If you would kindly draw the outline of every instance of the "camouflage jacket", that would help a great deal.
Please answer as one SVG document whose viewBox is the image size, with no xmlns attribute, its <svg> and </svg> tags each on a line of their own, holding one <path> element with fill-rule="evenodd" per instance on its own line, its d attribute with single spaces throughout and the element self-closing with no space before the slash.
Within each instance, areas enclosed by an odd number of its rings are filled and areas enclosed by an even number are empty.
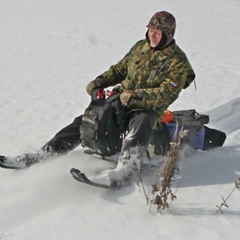
<svg viewBox="0 0 240 240">
<path fill-rule="evenodd" d="M 161 117 L 163 113 L 178 97 L 181 90 L 189 86 L 192 81 L 194 80 L 195 76 L 194 72 L 185 54 L 177 45 L 174 40 L 170 45 L 162 50 L 155 50 L 151 49 L 147 41 L 148 40 L 141 40 L 135 44 L 122 60 L 121 60 L 116 64 L 112 66 L 108 70 L 98 77 L 104 87 L 113 86 L 120 83 L 121 85 L 121 91 L 141 89 L 143 94 L 142 100 L 135 104 L 130 106 L 131 109 L 149 109 L 155 112 L 158 117 Z"/>
</svg>

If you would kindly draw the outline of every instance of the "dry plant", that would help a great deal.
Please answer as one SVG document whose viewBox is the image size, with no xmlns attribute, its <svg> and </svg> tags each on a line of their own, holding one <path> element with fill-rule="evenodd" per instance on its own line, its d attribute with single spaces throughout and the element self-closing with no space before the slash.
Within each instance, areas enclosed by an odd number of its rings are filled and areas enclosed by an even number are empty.
<svg viewBox="0 0 240 240">
<path fill-rule="evenodd" d="M 163 166 L 157 170 L 156 175 L 155 181 L 152 185 L 151 193 L 153 197 L 152 198 L 150 207 L 150 211 L 151 209 L 152 204 L 157 205 L 157 212 L 159 212 L 169 207 L 169 201 L 173 201 L 177 197 L 172 193 L 171 186 L 172 180 L 175 174 L 178 170 L 178 166 L 180 161 L 180 156 L 181 140 L 186 136 L 188 131 L 187 130 L 183 130 L 183 126 L 179 133 L 178 130 L 178 126 L 177 124 L 173 140 L 174 141 L 170 143 L 170 148 L 167 154 L 167 158 Z M 147 202 L 149 202 L 149 197 L 145 194 L 147 198 Z M 161 186 L 158 185 L 159 182 L 161 182 Z"/>
<path fill-rule="evenodd" d="M 223 214 L 222 207 L 227 207 L 227 208 L 229 207 L 226 202 L 227 202 L 227 201 L 235 190 L 238 189 L 236 190 L 240 190 L 240 178 L 238 178 L 235 182 L 235 186 L 231 192 L 229 194 L 225 200 L 223 197 L 224 196 L 221 196 L 223 201 L 220 206 L 216 205 L 216 206 L 218 209 L 215 213 L 215 215 L 220 212 Z"/>
</svg>

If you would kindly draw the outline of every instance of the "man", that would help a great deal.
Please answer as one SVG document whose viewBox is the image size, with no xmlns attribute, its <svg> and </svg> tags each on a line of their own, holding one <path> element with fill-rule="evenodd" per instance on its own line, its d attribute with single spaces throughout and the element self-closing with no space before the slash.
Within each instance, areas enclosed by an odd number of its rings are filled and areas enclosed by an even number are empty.
<svg viewBox="0 0 240 240">
<path fill-rule="evenodd" d="M 140 160 L 143 153 L 146 152 L 152 135 L 152 130 L 156 122 L 162 115 L 169 105 L 177 99 L 179 94 L 182 89 L 188 87 L 195 77 L 193 70 L 185 55 L 179 47 L 175 44 L 174 36 L 176 24 L 173 15 L 165 11 L 155 13 L 150 20 L 145 39 L 136 43 L 125 57 L 115 65 L 114 65 L 107 71 L 88 84 L 87 90 L 90 95 L 93 89 L 101 87 L 108 87 L 121 83 L 121 93 L 120 97 L 122 104 L 131 110 L 127 120 L 128 128 L 128 133 L 123 143 L 117 168 L 92 179 L 94 181 L 100 181 L 109 184 L 118 177 L 118 184 L 123 185 L 131 180 L 135 172 L 140 171 Z"/>
<path fill-rule="evenodd" d="M 126 125 L 128 132 L 123 142 L 118 164 L 116 169 L 106 171 L 101 175 L 91 178 L 91 180 L 109 185 L 117 183 L 118 187 L 129 184 L 136 173 L 140 172 L 140 164 L 143 154 L 147 151 L 153 132 L 154 127 L 163 113 L 178 97 L 181 90 L 189 86 L 196 76 L 185 54 L 175 43 L 174 36 L 176 25 L 174 16 L 170 13 L 165 11 L 161 11 L 153 15 L 147 26 L 146 39 L 138 41 L 131 49 L 124 58 L 110 68 L 87 85 L 87 91 L 90 96 L 93 90 L 121 84 L 119 91 L 121 93 L 120 98 L 122 105 L 126 107 L 128 114 L 127 113 Z M 41 149 L 41 153 L 34 155 L 35 160 L 37 162 L 43 158 L 53 154 L 60 154 L 65 153 L 75 148 L 81 143 L 79 129 L 83 116 L 79 116 L 68 126 L 64 128 L 59 132 Z M 32 161 L 33 155 L 26 155 L 20 160 L 21 164 L 28 164 L 28 157 Z M 1 161 L 7 161 L 6 159 Z"/>
</svg>

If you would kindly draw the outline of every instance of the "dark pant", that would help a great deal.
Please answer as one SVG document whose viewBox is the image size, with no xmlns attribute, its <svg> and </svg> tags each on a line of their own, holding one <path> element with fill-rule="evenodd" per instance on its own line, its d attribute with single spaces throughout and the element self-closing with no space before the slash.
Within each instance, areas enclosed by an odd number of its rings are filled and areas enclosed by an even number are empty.
<svg viewBox="0 0 240 240">
<path fill-rule="evenodd" d="M 156 118 L 154 114 L 150 111 L 144 110 L 132 111 L 127 117 L 126 124 L 127 134 L 123 142 L 122 147 L 122 151 L 136 146 L 140 146 L 142 150 L 146 151 L 150 142 L 153 132 L 153 127 L 155 123 Z M 82 115 L 74 119 L 72 123 L 61 130 L 48 142 L 42 147 L 44 151 L 55 154 L 63 154 L 68 152 L 72 150 L 78 146 L 81 142 L 80 137 L 80 133 L 79 129 L 82 121 Z"/>
<path fill-rule="evenodd" d="M 146 110 L 136 110 L 138 111 L 134 111 L 129 114 L 126 120 L 127 134 L 124 140 L 123 141 L 122 148 L 122 152 L 131 149 L 129 148 L 139 147 L 140 150 L 146 152 L 151 139 L 153 134 L 153 129 L 156 119 L 156 117 L 154 113 L 150 111 Z"/>
<path fill-rule="evenodd" d="M 80 137 L 80 133 L 79 129 L 82 121 L 82 115 L 80 116 L 75 118 L 73 122 L 61 130 L 48 142 L 42 147 L 42 150 L 56 154 L 63 154 L 68 152 L 72 150 L 78 146 L 81 142 Z"/>
</svg>

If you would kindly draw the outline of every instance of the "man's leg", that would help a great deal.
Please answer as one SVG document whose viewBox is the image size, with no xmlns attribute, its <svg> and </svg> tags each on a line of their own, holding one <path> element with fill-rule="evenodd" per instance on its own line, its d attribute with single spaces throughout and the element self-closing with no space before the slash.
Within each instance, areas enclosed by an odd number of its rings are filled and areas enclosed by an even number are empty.
<svg viewBox="0 0 240 240">
<path fill-rule="evenodd" d="M 135 173 L 140 171 L 140 166 L 142 161 L 148 150 L 148 147 L 152 137 L 153 133 L 153 128 L 156 121 L 156 117 L 154 113 L 150 111 L 144 110 L 133 112 L 129 115 L 128 119 L 128 133 L 123 141 L 123 143 L 119 159 L 118 160 L 118 164 L 116 169 L 123 169 L 123 175 L 129 175 L 130 180 Z"/>
<path fill-rule="evenodd" d="M 150 111 L 145 110 L 141 110 L 130 113 L 126 122 L 128 127 L 128 131 L 127 135 L 123 141 L 123 143 L 117 167 L 112 170 L 108 170 L 104 171 L 101 175 L 94 177 L 90 178 L 92 181 L 108 185 L 113 188 L 118 188 L 125 185 L 129 185 L 134 177 L 140 170 L 140 166 L 143 155 L 146 153 L 151 139 L 156 118 L 155 114 Z"/>
<path fill-rule="evenodd" d="M 48 142 L 41 149 L 45 152 L 49 152 L 55 154 L 63 154 L 68 152 L 72 150 L 77 147 L 81 143 L 80 136 L 80 129 L 79 129 L 82 122 L 82 115 L 76 118 L 75 118 L 73 122 L 61 130 Z"/>
<path fill-rule="evenodd" d="M 125 152 L 131 152 L 131 149 L 138 149 L 139 153 L 147 151 L 149 144 L 153 134 L 153 128 L 156 121 L 156 117 L 154 113 L 150 111 L 146 110 L 138 110 L 138 111 L 131 112 L 127 118 L 128 132 L 124 140 L 123 139 L 123 143 L 121 151 L 121 155 Z"/>
<path fill-rule="evenodd" d="M 43 160 L 45 160 L 53 156 L 54 156 L 67 153 L 77 147 L 81 142 L 80 137 L 80 133 L 79 129 L 82 122 L 82 116 L 78 116 L 80 117 L 75 118 L 73 122 L 72 123 L 61 130 L 48 142 L 38 151 L 34 153 L 26 153 L 16 157 L 10 158 L 12 157 L 7 157 L 1 156 L 0 160 L 2 164 L 3 165 L 14 168 L 23 168 L 27 166 L 30 166 Z"/>
</svg>

